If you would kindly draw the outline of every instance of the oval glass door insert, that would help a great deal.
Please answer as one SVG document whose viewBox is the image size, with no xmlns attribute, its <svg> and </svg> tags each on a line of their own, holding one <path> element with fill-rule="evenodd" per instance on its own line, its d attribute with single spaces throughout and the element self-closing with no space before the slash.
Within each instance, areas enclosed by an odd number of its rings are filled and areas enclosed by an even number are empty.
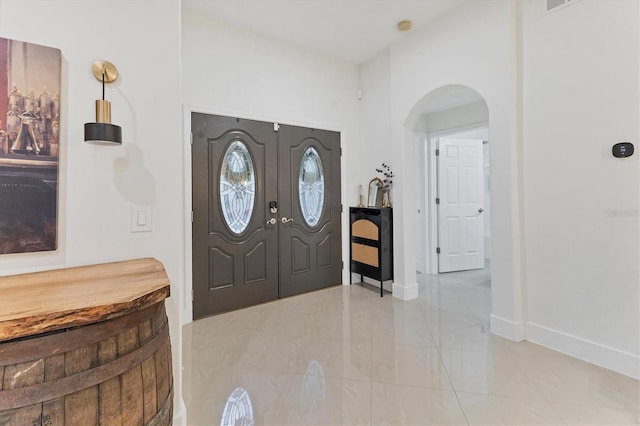
<svg viewBox="0 0 640 426">
<path fill-rule="evenodd" d="M 239 235 L 247 229 L 254 209 L 255 193 L 255 170 L 252 158 L 245 144 L 237 140 L 230 144 L 223 157 L 220 179 L 220 201 L 224 219 L 228 227 L 234 234 Z"/>
<path fill-rule="evenodd" d="M 307 224 L 312 227 L 317 225 L 320 219 L 323 210 L 325 190 L 324 185 L 324 176 L 322 162 L 315 148 L 310 147 L 305 150 L 303 155 L 300 167 L 299 182 L 299 201 L 302 214 Z"/>
</svg>

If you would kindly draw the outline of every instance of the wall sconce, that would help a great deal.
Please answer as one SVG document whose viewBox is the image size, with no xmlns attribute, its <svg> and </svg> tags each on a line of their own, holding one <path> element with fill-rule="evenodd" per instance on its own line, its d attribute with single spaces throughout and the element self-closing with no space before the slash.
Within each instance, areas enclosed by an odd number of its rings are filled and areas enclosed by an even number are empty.
<svg viewBox="0 0 640 426">
<path fill-rule="evenodd" d="M 122 130 L 120 126 L 111 124 L 111 106 L 110 102 L 105 100 L 105 83 L 113 83 L 118 77 L 118 72 L 115 66 L 109 62 L 105 61 L 97 61 L 92 64 L 92 72 L 98 81 L 102 81 L 102 100 L 96 100 L 96 123 L 85 123 L 84 128 L 85 142 L 110 145 L 118 144 L 122 144 Z"/>
</svg>

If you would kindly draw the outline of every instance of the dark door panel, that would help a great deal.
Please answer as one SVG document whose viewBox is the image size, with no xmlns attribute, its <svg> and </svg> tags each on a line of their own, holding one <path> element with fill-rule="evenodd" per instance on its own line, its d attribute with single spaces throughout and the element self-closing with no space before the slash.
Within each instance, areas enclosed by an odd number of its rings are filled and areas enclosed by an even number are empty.
<svg viewBox="0 0 640 426">
<path fill-rule="evenodd" d="M 330 286 L 341 283 L 340 137 L 339 133 L 284 125 L 276 132 L 271 123 L 192 113 L 193 146 L 192 151 L 193 211 L 193 259 L 194 319 Z M 277 211 L 270 211 L 270 203 L 277 203 Z"/>
<path fill-rule="evenodd" d="M 279 132 L 279 188 L 280 216 L 286 219 L 287 223 L 280 222 L 279 238 L 280 242 L 280 298 L 310 291 L 341 283 L 342 260 L 341 255 L 340 155 L 340 135 L 336 132 L 281 125 Z"/>
<path fill-rule="evenodd" d="M 193 195 L 193 258 L 194 318 L 232 310 L 276 299 L 278 295 L 277 225 L 266 224 L 272 216 L 265 206 L 277 197 L 277 182 L 273 172 L 277 159 L 277 139 L 272 124 L 260 122 L 192 113 L 193 147 L 192 151 Z M 227 180 L 223 179 L 222 174 L 225 166 Z"/>
</svg>

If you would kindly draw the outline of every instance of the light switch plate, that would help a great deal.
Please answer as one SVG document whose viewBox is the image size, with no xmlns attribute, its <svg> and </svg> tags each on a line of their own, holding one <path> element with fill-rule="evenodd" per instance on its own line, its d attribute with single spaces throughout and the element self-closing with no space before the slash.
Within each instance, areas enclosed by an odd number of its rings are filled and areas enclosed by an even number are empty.
<svg viewBox="0 0 640 426">
<path fill-rule="evenodd" d="M 152 231 L 152 210 L 151 206 L 139 206 L 135 205 L 131 207 L 131 232 L 148 232 Z"/>
</svg>

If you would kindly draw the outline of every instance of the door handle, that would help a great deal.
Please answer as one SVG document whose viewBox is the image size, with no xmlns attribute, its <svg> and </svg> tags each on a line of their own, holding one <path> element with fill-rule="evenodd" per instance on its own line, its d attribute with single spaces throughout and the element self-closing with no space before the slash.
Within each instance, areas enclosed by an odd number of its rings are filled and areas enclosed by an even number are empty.
<svg viewBox="0 0 640 426">
<path fill-rule="evenodd" d="M 483 208 L 479 208 L 478 211 L 478 213 L 481 213 L 485 210 Z"/>
<path fill-rule="evenodd" d="M 266 222 L 268 226 L 269 225 L 275 225 L 277 221 L 276 222 L 276 218 L 272 218 Z"/>
<path fill-rule="evenodd" d="M 291 222 L 295 221 L 293 220 L 295 219 L 291 218 L 282 217 L 281 222 L 284 224 Z"/>
</svg>

